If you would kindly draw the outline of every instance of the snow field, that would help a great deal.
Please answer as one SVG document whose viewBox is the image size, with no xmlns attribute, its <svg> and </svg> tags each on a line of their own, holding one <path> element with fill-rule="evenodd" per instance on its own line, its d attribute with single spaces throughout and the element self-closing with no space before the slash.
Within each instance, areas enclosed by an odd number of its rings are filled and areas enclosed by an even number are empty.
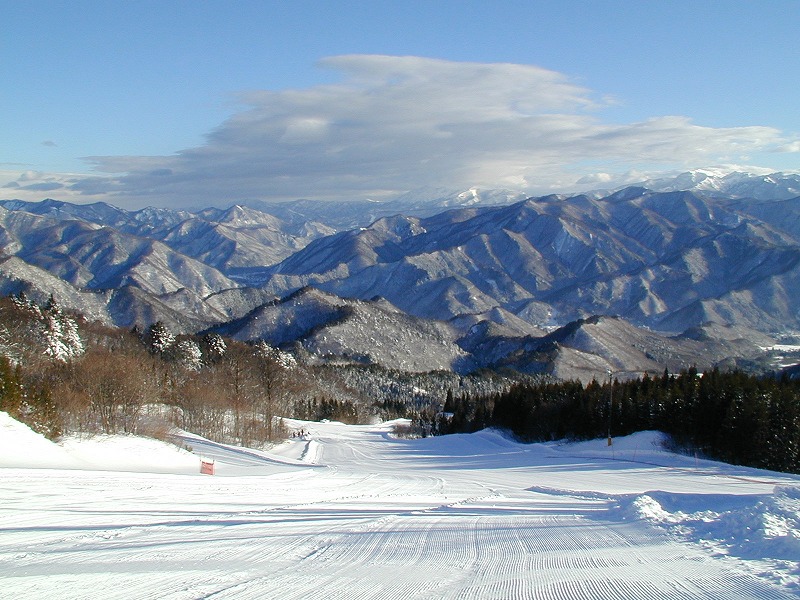
<svg viewBox="0 0 800 600">
<path fill-rule="evenodd" d="M 253 598 L 458 598 L 462 599 L 641 598 L 650 600 L 688 598 L 794 598 L 800 591 L 800 477 L 741 468 L 667 453 L 658 446 L 658 434 L 644 433 L 607 443 L 519 445 L 493 432 L 412 441 L 393 439 L 390 425 L 348 426 L 336 423 L 294 423 L 310 432 L 264 452 L 221 445 L 186 434 L 182 439 L 197 455 L 165 445 L 144 439 L 138 470 L 112 453 L 92 454 L 105 444 L 123 446 L 136 456 L 137 439 L 74 440 L 55 446 L 0 415 L 0 464 L 14 464 L 0 470 L 0 577 L 3 591 L 14 598 Z M 70 469 L 41 468 L 64 454 L 85 462 Z M 199 476 L 199 455 L 215 460 L 218 476 Z M 28 459 L 35 468 L 19 468 Z M 188 473 L 186 458 L 195 463 Z"/>
</svg>

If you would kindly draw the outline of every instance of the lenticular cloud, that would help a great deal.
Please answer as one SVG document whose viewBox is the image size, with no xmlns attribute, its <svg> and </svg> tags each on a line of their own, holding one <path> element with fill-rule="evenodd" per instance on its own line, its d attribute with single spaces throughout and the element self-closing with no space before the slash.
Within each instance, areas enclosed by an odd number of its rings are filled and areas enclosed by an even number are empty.
<svg viewBox="0 0 800 600">
<path fill-rule="evenodd" d="M 766 127 L 709 128 L 693 124 L 688 117 L 665 116 L 629 124 L 606 124 L 599 118 L 605 105 L 594 99 L 592 91 L 575 84 L 566 75 L 531 65 L 456 62 L 409 56 L 348 55 L 323 59 L 321 66 L 342 73 L 340 82 L 296 90 L 254 91 L 240 95 L 245 107 L 207 135 L 206 144 L 166 157 L 92 157 L 99 171 L 125 174 L 107 178 L 107 186 L 94 177 L 88 186 L 79 180 L 74 186 L 83 193 L 109 193 L 114 195 L 209 204 L 245 198 L 278 199 L 298 198 L 341 199 L 390 196 L 421 187 L 509 187 L 534 192 L 569 186 L 586 174 L 579 165 L 603 163 L 603 169 L 630 168 L 643 161 L 666 166 L 726 159 L 784 143 L 777 130 Z"/>
</svg>

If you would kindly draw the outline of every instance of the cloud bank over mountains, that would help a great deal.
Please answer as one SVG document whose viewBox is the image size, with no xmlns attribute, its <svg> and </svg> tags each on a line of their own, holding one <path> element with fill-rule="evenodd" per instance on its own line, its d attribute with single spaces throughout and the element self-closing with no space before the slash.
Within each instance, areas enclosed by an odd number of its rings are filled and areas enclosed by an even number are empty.
<svg viewBox="0 0 800 600">
<path fill-rule="evenodd" d="M 603 110 L 613 104 L 563 74 L 530 65 L 457 62 L 410 56 L 348 55 L 325 58 L 320 65 L 340 75 L 340 81 L 301 89 L 242 92 L 242 108 L 206 136 L 205 144 L 166 156 L 94 156 L 87 159 L 94 167 L 94 176 L 7 172 L 3 197 L 37 200 L 44 194 L 80 202 L 103 200 L 123 207 L 220 205 L 244 199 L 378 199 L 392 197 L 417 188 L 508 188 L 538 194 L 628 183 L 632 173 L 648 173 L 716 163 L 746 163 L 753 153 L 799 151 L 798 143 L 775 128 L 760 126 L 717 128 L 703 126 L 684 116 L 655 116 L 639 122 L 615 123 L 603 119 Z"/>
</svg>

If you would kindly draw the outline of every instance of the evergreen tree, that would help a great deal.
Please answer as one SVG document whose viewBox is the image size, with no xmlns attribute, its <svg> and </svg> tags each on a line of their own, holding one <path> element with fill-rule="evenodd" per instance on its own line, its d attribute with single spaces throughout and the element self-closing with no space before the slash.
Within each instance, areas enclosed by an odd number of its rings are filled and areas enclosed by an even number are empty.
<svg viewBox="0 0 800 600">
<path fill-rule="evenodd" d="M 215 333 L 208 333 L 203 337 L 202 344 L 209 362 L 213 363 L 219 361 L 225 354 L 227 350 L 227 346 L 222 336 Z"/>
<path fill-rule="evenodd" d="M 145 334 L 145 343 L 151 353 L 163 356 L 165 352 L 172 347 L 175 342 L 175 337 L 167 328 L 163 322 L 160 320 L 150 325 Z"/>
<path fill-rule="evenodd" d="M 176 343 L 174 349 L 175 355 L 177 360 L 184 368 L 195 371 L 199 370 L 202 366 L 202 352 L 198 343 L 190 339 L 185 339 Z"/>
</svg>

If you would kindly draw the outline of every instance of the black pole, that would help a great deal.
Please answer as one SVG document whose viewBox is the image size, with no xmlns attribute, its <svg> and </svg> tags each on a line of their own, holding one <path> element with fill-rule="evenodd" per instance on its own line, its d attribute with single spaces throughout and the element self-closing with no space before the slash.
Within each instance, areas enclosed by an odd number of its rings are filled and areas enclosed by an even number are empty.
<svg viewBox="0 0 800 600">
<path fill-rule="evenodd" d="M 607 370 L 609 377 L 609 395 L 608 418 L 608 432 L 607 445 L 610 446 L 612 445 L 611 429 L 611 425 L 613 405 L 613 373 L 610 369 Z"/>
</svg>

